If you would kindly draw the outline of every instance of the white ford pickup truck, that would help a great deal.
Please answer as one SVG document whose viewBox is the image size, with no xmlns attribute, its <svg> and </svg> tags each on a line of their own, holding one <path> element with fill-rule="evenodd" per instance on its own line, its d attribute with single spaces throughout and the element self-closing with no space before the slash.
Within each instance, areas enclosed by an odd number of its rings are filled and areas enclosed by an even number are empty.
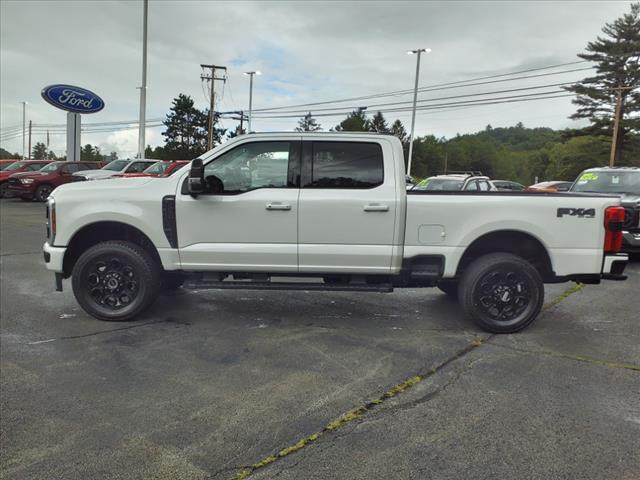
<svg viewBox="0 0 640 480">
<path fill-rule="evenodd" d="M 623 280 L 628 255 L 619 253 L 624 215 L 618 196 L 513 192 L 480 192 L 406 191 L 402 144 L 393 136 L 357 133 L 244 134 L 193 160 L 190 168 L 167 178 L 131 178 L 67 184 L 55 189 L 47 203 L 47 241 L 43 247 L 46 266 L 56 274 L 56 288 L 61 291 L 64 278 L 71 277 L 74 296 L 85 311 L 101 320 L 129 320 L 143 311 L 164 291 L 177 288 L 327 290 L 389 292 L 398 287 L 437 287 L 458 300 L 466 313 L 481 329 L 500 333 L 517 331 L 532 323 L 543 305 L 544 283 L 572 281 L 599 283 L 601 279 Z"/>
</svg>

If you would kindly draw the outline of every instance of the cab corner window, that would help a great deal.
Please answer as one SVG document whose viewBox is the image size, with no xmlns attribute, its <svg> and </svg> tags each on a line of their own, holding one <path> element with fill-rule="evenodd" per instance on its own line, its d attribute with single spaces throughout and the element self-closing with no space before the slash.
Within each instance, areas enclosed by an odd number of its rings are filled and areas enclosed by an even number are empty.
<svg viewBox="0 0 640 480">
<path fill-rule="evenodd" d="M 377 143 L 343 142 L 313 142 L 311 180 L 305 187 L 318 188 L 347 189 L 367 189 L 376 187 L 382 184 L 384 179 L 383 166 L 383 156 L 381 146 Z"/>
<path fill-rule="evenodd" d="M 205 166 L 204 174 L 208 191 L 226 194 L 238 194 L 261 188 L 288 188 L 288 177 L 291 143 L 287 141 L 283 142 L 271 141 L 269 142 L 254 142 L 240 145 L 214 159 Z"/>
</svg>

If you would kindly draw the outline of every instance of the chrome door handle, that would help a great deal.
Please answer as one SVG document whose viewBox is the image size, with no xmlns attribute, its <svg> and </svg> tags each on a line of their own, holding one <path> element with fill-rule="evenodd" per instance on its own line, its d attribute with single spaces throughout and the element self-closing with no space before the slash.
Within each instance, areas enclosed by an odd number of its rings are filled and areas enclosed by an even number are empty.
<svg viewBox="0 0 640 480">
<path fill-rule="evenodd" d="M 266 204 L 266 209 L 269 210 L 274 210 L 287 211 L 291 210 L 291 205 L 289 204 L 275 203 L 270 203 Z"/>
<path fill-rule="evenodd" d="M 389 211 L 389 207 L 388 205 L 380 204 L 370 204 L 365 206 L 364 207 L 364 211 L 367 212 L 385 212 Z"/>
</svg>

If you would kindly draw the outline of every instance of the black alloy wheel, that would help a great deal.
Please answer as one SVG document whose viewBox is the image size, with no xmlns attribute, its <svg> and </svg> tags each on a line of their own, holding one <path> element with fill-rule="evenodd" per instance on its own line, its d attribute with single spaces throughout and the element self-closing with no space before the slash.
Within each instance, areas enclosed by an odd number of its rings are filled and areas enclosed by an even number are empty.
<svg viewBox="0 0 640 480">
<path fill-rule="evenodd" d="M 72 284 L 75 297 L 86 312 L 98 319 L 116 321 L 129 320 L 148 307 L 157 297 L 160 286 L 160 269 L 156 262 L 144 249 L 133 243 L 121 241 L 108 241 L 96 245 L 83 253 L 75 264 L 72 274 Z"/>
<path fill-rule="evenodd" d="M 459 287 L 458 295 L 463 308 L 473 321 L 484 330 L 495 333 L 513 333 L 526 327 L 539 315 L 544 298 L 544 286 L 539 272 L 525 259 L 509 253 L 495 253 L 482 256 L 477 259 L 466 269 Z"/>
<path fill-rule="evenodd" d="M 53 190 L 53 187 L 49 185 L 42 185 L 37 188 L 35 193 L 34 195 L 34 199 L 40 202 L 45 202 Z"/>
</svg>

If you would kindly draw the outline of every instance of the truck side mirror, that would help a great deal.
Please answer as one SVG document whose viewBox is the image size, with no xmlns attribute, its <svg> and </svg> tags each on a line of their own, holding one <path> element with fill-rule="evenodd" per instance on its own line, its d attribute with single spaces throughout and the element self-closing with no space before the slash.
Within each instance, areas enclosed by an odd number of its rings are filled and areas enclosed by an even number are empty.
<svg viewBox="0 0 640 480">
<path fill-rule="evenodd" d="M 191 162 L 191 166 L 188 181 L 188 191 L 190 195 L 194 198 L 205 191 L 204 166 L 201 158 L 196 158 Z"/>
</svg>

